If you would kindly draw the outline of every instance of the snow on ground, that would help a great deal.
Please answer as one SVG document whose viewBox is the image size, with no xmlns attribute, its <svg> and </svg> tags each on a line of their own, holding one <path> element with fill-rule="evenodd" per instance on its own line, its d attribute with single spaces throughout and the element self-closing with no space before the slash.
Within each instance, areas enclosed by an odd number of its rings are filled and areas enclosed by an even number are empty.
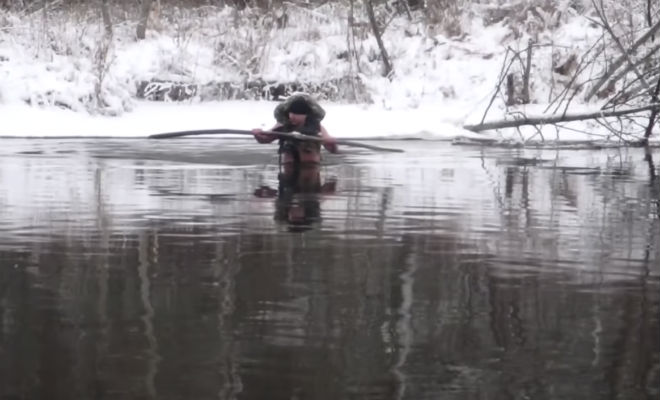
<svg viewBox="0 0 660 400">
<path fill-rule="evenodd" d="M 132 138 L 167 132 L 208 129 L 226 129 L 249 130 L 255 128 L 269 129 L 274 124 L 272 113 L 275 103 L 264 101 L 224 101 L 192 104 L 137 102 L 133 110 L 118 117 L 95 115 L 52 108 L 37 108 L 19 104 L 5 105 L 0 107 L 3 123 L 0 127 L 0 137 L 38 137 L 51 138 L 77 136 L 84 137 L 99 137 L 103 136 Z M 537 129 L 533 127 L 522 127 L 519 131 L 474 133 L 461 128 L 464 109 L 460 104 L 437 104 L 422 104 L 418 108 L 389 110 L 373 105 L 323 104 L 328 114 L 323 123 L 331 134 L 340 139 L 403 139 L 448 140 L 460 138 L 492 139 L 535 142 L 546 141 L 568 141 L 619 140 L 615 136 L 592 123 L 586 122 L 571 123 L 570 128 L 559 129 L 550 125 Z M 658 142 L 655 136 L 653 143 Z"/>
<path fill-rule="evenodd" d="M 0 136 L 96 136 L 141 137 L 154 133 L 183 130 L 224 128 L 247 129 L 271 126 L 274 101 L 232 101 L 168 103 L 141 102 L 135 99 L 135 88 L 139 81 L 155 78 L 194 83 L 261 78 L 285 82 L 293 80 L 316 82 L 354 74 L 357 66 L 340 57 L 347 43 L 346 10 L 335 3 L 315 9 L 289 8 L 289 26 L 275 30 L 271 16 L 214 7 L 170 10 L 168 21 L 142 41 L 132 40 L 136 21 L 127 19 L 116 22 L 113 42 L 103 63 L 102 27 L 96 14 L 51 11 L 29 15 L 0 15 Z M 476 13 L 462 24 L 463 35 L 453 39 L 416 19 L 394 18 L 383 36 L 397 73 L 391 82 L 382 76 L 378 48 L 367 26 L 357 29 L 358 64 L 373 104 L 322 103 L 328 112 L 324 125 L 337 138 L 404 137 L 435 139 L 470 137 L 522 140 L 590 140 L 615 139 L 602 126 L 588 122 L 574 122 L 562 129 L 550 126 L 474 134 L 461 128 L 465 124 L 481 121 L 488 109 L 486 120 L 502 119 L 507 111 L 500 96 L 490 102 L 509 49 L 521 50 L 530 36 L 525 33 L 514 39 L 510 28 L 500 24 L 486 25 Z M 539 45 L 532 67 L 532 96 L 535 104 L 517 110 L 541 114 L 563 87 L 552 73 L 553 58 L 584 52 L 601 33 L 588 19 L 567 8 L 558 27 L 536 31 L 534 39 Z M 578 95 L 569 110 L 597 110 L 601 104 L 581 104 Z"/>
<path fill-rule="evenodd" d="M 176 131 L 220 128 L 244 130 L 255 128 L 269 129 L 273 124 L 273 109 L 276 103 L 263 101 L 224 101 L 198 104 L 187 104 L 138 102 L 134 110 L 119 117 L 96 116 L 51 108 L 34 108 L 24 105 L 3 105 L 3 125 L 0 129 L 1 136 L 55 137 L 60 136 L 91 136 L 142 137 L 157 133 Z M 324 106 L 328 114 L 324 124 L 333 136 L 340 138 L 402 138 L 406 137 L 451 138 L 466 132 L 452 122 L 451 110 L 436 106 L 426 106 L 413 109 L 386 110 L 372 105 L 353 105 L 329 104 Z"/>
</svg>

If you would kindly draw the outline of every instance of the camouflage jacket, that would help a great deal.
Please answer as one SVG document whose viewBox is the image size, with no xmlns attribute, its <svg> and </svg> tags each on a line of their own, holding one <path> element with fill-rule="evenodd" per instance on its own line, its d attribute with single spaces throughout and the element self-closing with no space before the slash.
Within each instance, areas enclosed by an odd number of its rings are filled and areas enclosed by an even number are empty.
<svg viewBox="0 0 660 400">
<path fill-rule="evenodd" d="M 325 111 L 314 98 L 306 94 L 294 94 L 278 105 L 274 111 L 274 116 L 277 122 L 283 125 L 289 125 L 290 123 L 288 116 L 288 111 L 293 101 L 301 97 L 307 102 L 311 109 L 311 115 L 309 117 L 319 122 L 325 117 Z"/>
</svg>

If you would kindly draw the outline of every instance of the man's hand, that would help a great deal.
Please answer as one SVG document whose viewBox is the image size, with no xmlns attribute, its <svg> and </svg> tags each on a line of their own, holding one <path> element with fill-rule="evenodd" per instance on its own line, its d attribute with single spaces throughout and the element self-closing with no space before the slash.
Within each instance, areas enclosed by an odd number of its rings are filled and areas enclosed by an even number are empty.
<svg viewBox="0 0 660 400">
<path fill-rule="evenodd" d="M 332 137 L 327 136 L 323 138 L 323 145 L 325 149 L 331 153 L 337 153 L 338 151 L 338 147 L 336 141 L 336 139 Z"/>
<path fill-rule="evenodd" d="M 262 198 L 272 198 L 277 196 L 278 191 L 267 186 L 262 185 L 254 191 L 254 195 L 257 197 Z"/>
<path fill-rule="evenodd" d="M 271 143 L 276 138 L 275 135 L 270 134 L 268 133 L 264 133 L 263 129 L 256 128 L 252 130 L 253 134 L 258 143 Z"/>
</svg>

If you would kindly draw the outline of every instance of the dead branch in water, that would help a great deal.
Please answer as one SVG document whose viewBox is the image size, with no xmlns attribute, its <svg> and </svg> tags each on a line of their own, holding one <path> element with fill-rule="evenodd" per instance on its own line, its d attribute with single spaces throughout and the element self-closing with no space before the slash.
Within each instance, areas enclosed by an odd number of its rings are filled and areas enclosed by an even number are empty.
<svg viewBox="0 0 660 400">
<path fill-rule="evenodd" d="M 516 128 L 521 126 L 530 125 L 534 126 L 539 125 L 555 124 L 559 123 L 584 120 L 597 119 L 609 117 L 617 117 L 634 114 L 651 110 L 660 110 L 660 103 L 653 103 L 645 106 L 620 110 L 611 110 L 586 113 L 553 115 L 534 117 L 524 116 L 520 118 L 511 120 L 505 120 L 485 122 L 473 125 L 464 125 L 463 128 L 473 132 L 480 132 L 488 130 L 507 128 Z"/>
</svg>

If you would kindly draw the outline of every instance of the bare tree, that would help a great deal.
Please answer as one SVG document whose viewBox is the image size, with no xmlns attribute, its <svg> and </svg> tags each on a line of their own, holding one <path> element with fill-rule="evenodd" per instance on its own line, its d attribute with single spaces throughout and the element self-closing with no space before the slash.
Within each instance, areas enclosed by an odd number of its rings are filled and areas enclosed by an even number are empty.
<svg viewBox="0 0 660 400">
<path fill-rule="evenodd" d="M 147 24 L 153 0 L 142 0 L 141 8 L 140 17 L 137 27 L 136 34 L 137 40 L 141 40 L 145 39 L 146 33 Z"/>
<path fill-rule="evenodd" d="M 102 109 L 105 105 L 103 98 L 103 84 L 111 62 L 110 56 L 112 45 L 113 35 L 113 31 L 109 8 L 108 4 L 108 0 L 101 0 L 101 13 L 105 32 L 102 37 L 94 56 L 96 74 L 95 91 L 96 106 Z"/>
<path fill-rule="evenodd" d="M 625 48 L 619 37 L 615 33 L 607 17 L 603 0 L 599 0 L 597 5 L 596 0 L 592 0 L 592 3 L 597 14 L 604 28 L 609 34 L 621 53 L 625 61 L 628 65 L 631 71 L 633 71 L 650 94 L 651 92 L 651 87 L 646 81 L 644 75 L 640 72 L 632 58 L 629 50 Z"/>
<path fill-rule="evenodd" d="M 522 95 L 524 104 L 530 104 L 530 91 L 529 93 L 530 81 L 531 68 L 532 58 L 532 53 L 533 43 L 530 38 L 528 42 L 527 52 L 527 56 L 525 66 L 523 73 L 523 91 Z"/>
<path fill-rule="evenodd" d="M 113 30 L 111 18 L 109 9 L 108 0 L 101 0 L 101 10 L 103 21 L 104 26 L 107 36 L 112 36 Z"/>
<path fill-rule="evenodd" d="M 646 17 L 647 22 L 649 27 L 653 26 L 652 21 L 652 11 L 651 0 L 647 0 Z"/>
<path fill-rule="evenodd" d="M 391 63 L 386 49 L 383 42 L 382 38 L 375 15 L 373 7 L 372 0 L 364 0 L 366 9 L 372 30 L 378 45 L 381 55 L 383 62 L 384 69 L 383 76 L 390 78 L 392 77 L 394 72 L 393 67 Z"/>
<path fill-rule="evenodd" d="M 619 68 L 629 60 L 630 55 L 636 52 L 638 48 L 651 39 L 656 32 L 660 31 L 660 21 L 659 21 L 650 28 L 647 32 L 634 42 L 632 46 L 625 50 L 623 54 L 613 62 L 605 73 L 590 89 L 586 96 L 586 100 L 590 99 L 601 89 L 603 85 L 609 81 Z M 632 70 L 634 63 L 627 66 L 626 73 Z"/>
<path fill-rule="evenodd" d="M 653 130 L 653 126 L 654 126 L 657 119 L 658 114 L 660 110 L 656 108 L 656 109 L 651 110 L 651 114 L 649 120 L 645 133 L 645 137 L 644 141 L 646 145 L 648 143 L 648 139 L 651 135 Z M 655 89 L 651 98 L 651 102 L 658 102 L 660 94 L 660 74 Z"/>
</svg>

